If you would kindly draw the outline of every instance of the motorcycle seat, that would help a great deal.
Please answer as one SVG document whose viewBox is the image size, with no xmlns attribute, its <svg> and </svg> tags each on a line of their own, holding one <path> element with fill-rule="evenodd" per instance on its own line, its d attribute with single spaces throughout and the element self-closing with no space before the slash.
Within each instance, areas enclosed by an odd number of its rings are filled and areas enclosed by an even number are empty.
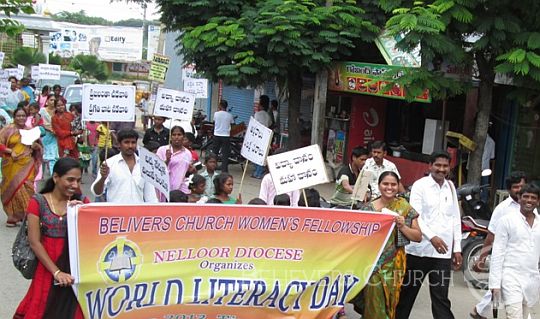
<svg viewBox="0 0 540 319">
<path fill-rule="evenodd" d="M 470 216 L 465 216 L 461 219 L 466 220 L 473 224 L 475 227 L 480 228 L 487 229 L 489 224 L 489 220 L 481 219 L 475 219 Z"/>
</svg>

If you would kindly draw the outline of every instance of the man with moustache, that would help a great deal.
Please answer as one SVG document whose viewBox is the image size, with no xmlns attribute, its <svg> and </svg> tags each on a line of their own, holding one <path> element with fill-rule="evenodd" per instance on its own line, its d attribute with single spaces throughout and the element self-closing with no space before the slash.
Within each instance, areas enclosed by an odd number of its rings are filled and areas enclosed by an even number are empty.
<svg viewBox="0 0 540 319">
<path fill-rule="evenodd" d="M 540 216 L 534 211 L 540 202 L 540 188 L 532 184 L 527 184 L 521 189 L 518 199 L 520 207 L 520 214 L 509 213 L 504 215 L 498 222 L 492 253 L 489 280 L 489 287 L 492 292 L 494 301 L 501 300 L 506 312 L 506 319 L 525 319 L 531 312 L 531 308 L 540 300 L 540 275 L 538 267 L 540 256 Z"/>
<path fill-rule="evenodd" d="M 520 171 L 516 171 L 511 173 L 505 180 L 506 187 L 510 196 L 496 206 L 493 212 L 489 223 L 488 230 L 489 231 L 484 243 L 479 260 L 473 267 L 478 271 L 482 271 L 485 267 L 485 261 L 491 250 L 499 220 L 504 216 L 508 214 L 520 214 L 520 206 L 518 202 L 518 195 L 522 187 L 526 184 L 527 180 L 525 173 Z M 470 314 L 470 317 L 476 319 L 485 319 L 491 314 L 492 295 L 490 290 L 488 290 L 480 302 L 475 306 Z"/>
<path fill-rule="evenodd" d="M 137 203 L 157 203 L 158 201 L 154 187 L 141 176 L 141 171 L 139 162 L 139 158 L 136 153 L 138 134 L 135 130 L 122 130 L 118 132 L 117 137 L 120 149 L 120 153 L 104 161 L 102 165 L 95 181 L 91 186 L 91 191 L 96 197 L 102 195 L 106 190 L 107 198 L 107 202 L 136 204 Z"/>
<path fill-rule="evenodd" d="M 425 278 L 429 276 L 429 285 L 433 318 L 442 319 L 455 319 L 451 309 L 451 303 L 448 296 L 451 274 L 452 262 L 455 269 L 459 269 L 462 263 L 461 248 L 461 223 L 459 206 L 455 188 L 452 182 L 446 179 L 450 170 L 450 155 L 445 152 L 436 152 L 431 155 L 430 162 L 430 175 L 420 179 L 413 184 L 410 197 L 410 203 L 420 215 L 419 222 L 423 237 L 421 243 L 412 242 L 405 247 L 407 255 L 406 273 L 401 290 L 399 302 L 396 311 L 396 319 L 408 319 L 415 301 L 415 300 Z"/>
</svg>

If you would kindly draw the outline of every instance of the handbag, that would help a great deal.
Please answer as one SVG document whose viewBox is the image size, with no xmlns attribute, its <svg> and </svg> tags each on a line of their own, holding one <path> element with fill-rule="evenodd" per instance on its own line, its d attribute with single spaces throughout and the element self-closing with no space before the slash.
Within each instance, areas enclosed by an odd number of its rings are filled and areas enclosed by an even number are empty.
<svg viewBox="0 0 540 319">
<path fill-rule="evenodd" d="M 19 230 L 16 237 L 12 247 L 12 257 L 13 263 L 16 269 L 22 274 L 24 278 L 28 279 L 32 279 L 34 275 L 35 271 L 37 267 L 38 261 L 30 245 L 28 237 L 28 231 L 27 218 L 25 217 Z"/>
</svg>

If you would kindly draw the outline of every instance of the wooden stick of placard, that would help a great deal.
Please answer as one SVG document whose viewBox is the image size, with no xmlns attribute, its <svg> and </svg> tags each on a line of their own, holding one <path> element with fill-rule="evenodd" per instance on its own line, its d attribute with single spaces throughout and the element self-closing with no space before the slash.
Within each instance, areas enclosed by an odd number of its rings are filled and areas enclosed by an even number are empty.
<svg viewBox="0 0 540 319">
<path fill-rule="evenodd" d="M 305 207 L 308 207 L 307 195 L 306 194 L 305 189 L 302 189 L 302 191 L 305 203 Z"/>
<path fill-rule="evenodd" d="M 239 194 L 243 193 L 242 192 L 243 184 L 247 170 L 248 164 L 249 164 L 249 160 L 246 160 L 244 167 L 244 170 L 242 176 L 241 182 L 239 188 Z"/>
</svg>

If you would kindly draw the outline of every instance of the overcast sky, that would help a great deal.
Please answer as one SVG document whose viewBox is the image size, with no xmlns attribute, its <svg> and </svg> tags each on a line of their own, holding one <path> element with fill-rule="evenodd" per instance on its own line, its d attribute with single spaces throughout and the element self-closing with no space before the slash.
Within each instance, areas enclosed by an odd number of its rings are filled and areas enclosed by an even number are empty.
<svg viewBox="0 0 540 319">
<path fill-rule="evenodd" d="M 124 1 L 115 1 L 111 3 L 110 0 L 37 0 L 46 6 L 51 13 L 57 13 L 61 11 L 77 12 L 81 10 L 85 11 L 87 15 L 101 17 L 111 21 L 117 21 L 131 18 L 142 19 L 143 17 L 143 11 L 140 5 L 132 4 L 133 3 L 128 4 Z M 159 18 L 155 4 L 149 4 L 145 17 L 149 20 L 158 20 Z"/>
</svg>

